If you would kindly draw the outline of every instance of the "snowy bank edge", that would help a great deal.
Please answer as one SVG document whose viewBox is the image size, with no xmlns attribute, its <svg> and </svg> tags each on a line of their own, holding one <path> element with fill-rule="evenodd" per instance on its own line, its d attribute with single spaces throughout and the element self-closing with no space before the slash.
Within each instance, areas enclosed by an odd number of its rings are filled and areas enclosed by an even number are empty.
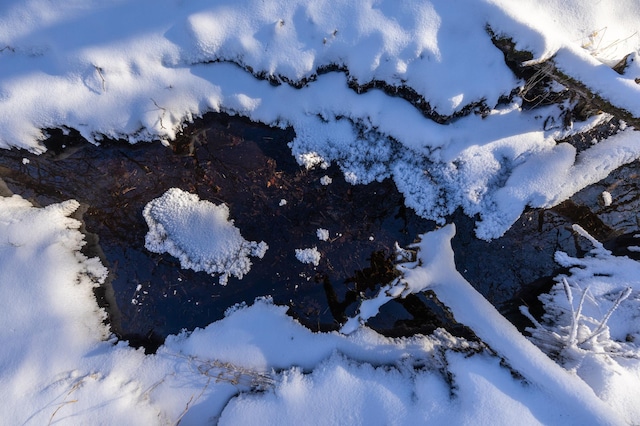
<svg viewBox="0 0 640 426">
<path fill-rule="evenodd" d="M 75 127 L 90 140 L 102 135 L 128 138 L 131 142 L 158 138 L 173 138 L 185 122 L 208 111 L 223 111 L 247 116 L 254 120 L 273 125 L 293 125 L 302 136 L 294 143 L 294 153 L 298 156 L 322 150 L 321 160 L 338 162 L 352 182 L 361 182 L 393 176 L 409 205 L 425 217 L 443 223 L 446 216 L 461 206 L 470 217 L 478 213 L 484 218 L 479 224 L 478 236 L 488 240 L 502 235 L 515 221 L 525 207 L 548 207 L 567 197 L 566 193 L 559 194 L 530 187 L 525 191 L 519 181 L 514 180 L 500 195 L 490 185 L 497 175 L 466 176 L 462 173 L 448 177 L 454 163 L 468 161 L 465 157 L 432 162 L 438 157 L 425 156 L 424 150 L 436 150 L 444 146 L 442 141 L 450 137 L 433 125 L 416 124 L 415 128 L 434 131 L 436 141 L 411 140 L 416 136 L 388 123 L 395 117 L 411 117 L 419 115 L 413 108 L 403 109 L 389 118 L 374 109 L 378 105 L 399 106 L 402 102 L 375 95 L 366 98 L 374 108 L 370 109 L 348 102 L 343 106 L 328 103 L 316 94 L 333 92 L 325 89 L 339 87 L 347 96 L 352 96 L 345 77 L 338 77 L 338 87 L 332 80 L 319 77 L 309 85 L 319 88 L 309 99 L 316 99 L 320 104 L 312 108 L 306 99 L 296 101 L 305 113 L 299 115 L 274 108 L 274 104 L 290 105 L 295 90 L 286 84 L 270 89 L 268 83 L 260 84 L 242 75 L 248 73 L 232 64 L 204 64 L 234 57 L 233 31 L 226 26 L 222 34 L 213 35 L 223 41 L 218 45 L 204 39 L 210 32 L 206 24 L 217 19 L 213 8 L 195 12 L 175 10 L 190 30 L 175 28 L 176 36 L 172 43 L 161 37 L 146 42 L 157 42 L 157 46 L 136 59 L 136 66 L 149 65 L 146 74 L 162 76 L 160 83 L 141 80 L 140 93 L 124 95 L 131 87 L 131 76 L 126 72 L 127 54 L 113 57 L 113 68 L 101 62 L 113 55 L 108 49 L 91 55 L 91 63 L 76 64 L 86 68 L 82 85 L 74 86 L 65 81 L 64 90 L 74 94 L 79 87 L 86 87 L 97 102 L 89 102 L 105 113 L 101 121 L 73 107 L 72 97 L 51 96 L 47 104 L 40 104 L 38 111 L 28 111 L 29 99 L 35 100 L 34 92 L 21 98 L 24 105 L 11 103 L 19 90 L 0 90 L 0 100 L 7 105 L 7 121 L 2 128 L 17 137 L 21 134 L 29 135 L 25 145 L 39 151 L 43 147 L 30 145 L 40 137 L 40 128 L 63 126 Z M 390 166 L 376 159 L 373 169 L 362 168 L 357 156 L 350 158 L 348 152 L 355 146 L 349 141 L 340 149 L 339 144 L 347 139 L 361 143 L 371 142 L 356 138 L 359 126 L 366 122 L 382 136 L 403 141 L 408 151 L 407 157 L 424 155 L 429 167 L 435 165 L 442 169 L 439 176 L 415 180 L 416 173 L 424 172 L 425 166 L 400 157 Z M 523 45 L 546 57 L 560 50 L 565 42 L 546 33 L 545 27 L 533 28 L 518 20 L 523 11 L 502 5 L 480 6 L 482 19 L 472 22 L 474 29 L 484 31 L 485 19 L 493 19 L 492 26 L 510 34 Z M 279 54 L 273 69 L 266 66 L 263 55 L 251 49 L 246 66 L 253 70 L 252 74 L 285 75 L 292 70 L 290 59 Z M 235 29 L 252 28 L 261 23 L 275 23 L 276 34 L 282 18 L 264 21 L 275 12 L 289 16 L 284 8 L 278 8 L 268 13 L 261 9 L 246 22 L 239 12 L 249 4 L 230 11 L 242 24 Z M 111 92 L 128 100 L 135 119 L 122 115 L 121 101 L 115 109 Z M 32 117 L 34 112 L 39 119 L 49 117 L 31 130 L 25 129 L 24 117 Z M 542 156 L 528 154 L 536 161 L 549 154 L 547 137 L 537 136 L 535 145 L 546 146 Z M 9 59 L 22 60 L 26 52 L 16 47 L 2 53 Z M 331 63 L 331 56 L 318 55 L 314 70 Z M 411 7 L 391 13 L 401 13 L 401 22 L 412 22 Z M 571 63 L 585 63 L 590 67 L 598 66 L 591 60 L 563 61 L 564 68 L 571 70 Z M 489 149 L 487 162 L 502 156 L 504 149 Z M 572 160 L 561 150 L 553 153 L 554 159 L 562 163 Z M 508 160 L 497 169 L 498 175 L 513 172 Z M 419 10 L 432 20 L 438 17 L 428 6 Z M 45 63 L 56 50 L 44 48 L 41 61 Z M 632 161 L 640 155 L 636 152 L 618 160 L 616 164 Z M 497 92 L 504 94 L 515 86 L 512 78 L 506 85 Z M 611 99 L 624 101 L 628 96 L 616 91 Z M 595 73 L 605 79 L 605 89 L 613 73 Z M 386 142 L 374 146 L 371 150 L 390 150 Z M 302 140 L 314 133 L 322 135 L 311 142 Z M 388 49 L 391 45 L 383 44 L 379 46 L 366 46 L 370 49 Z M 201 80 L 188 79 L 189 71 L 196 72 Z M 556 181 L 567 178 L 560 173 L 549 177 Z M 471 180 L 484 183 L 485 187 L 465 184 Z M 31 87 L 42 87 L 41 74 Z M 338 116 L 350 117 L 351 124 L 337 120 Z M 387 70 L 380 68 L 382 74 L 369 76 L 383 79 Z M 356 46 L 361 42 L 356 33 L 351 43 Z M 321 119 L 331 120 L 326 129 L 321 126 Z M 70 103 L 56 105 L 54 99 L 64 99 Z M 589 182 L 583 181 L 570 190 L 575 191 Z M 162 55 L 164 63 L 158 64 L 154 55 Z M 302 38 L 305 43 L 314 38 L 307 34 Z M 365 152 L 364 163 L 371 161 L 369 153 Z M 294 19 L 283 20 L 286 29 Z M 420 27 L 414 22 L 411 31 L 419 31 Z M 273 94 L 277 94 L 277 102 L 268 101 Z M 82 94 L 82 107 L 88 103 L 87 98 Z M 289 41 L 292 34 L 279 34 Z M 383 16 L 384 23 L 390 23 L 389 16 Z M 232 83 L 237 76 L 242 81 L 238 84 Z M 159 13 L 162 23 L 168 17 Z M 390 34 L 400 29 L 389 27 Z M 56 39 L 64 48 L 64 39 Z M 442 192 L 453 192 L 444 198 Z M 330 26 L 332 20 L 324 21 L 319 20 Z M 453 145 L 452 152 L 462 147 Z M 497 15 L 487 15 L 489 9 Z M 352 57 L 352 69 L 357 66 Z M 45 83 L 56 86 L 54 80 Z M 461 140 L 469 136 L 461 133 Z M 526 158 L 516 157 L 520 163 Z M 606 170 L 616 165 L 609 163 Z M 415 127 L 406 123 L 405 128 Z M 501 7 L 510 12 L 504 14 Z"/>
</svg>

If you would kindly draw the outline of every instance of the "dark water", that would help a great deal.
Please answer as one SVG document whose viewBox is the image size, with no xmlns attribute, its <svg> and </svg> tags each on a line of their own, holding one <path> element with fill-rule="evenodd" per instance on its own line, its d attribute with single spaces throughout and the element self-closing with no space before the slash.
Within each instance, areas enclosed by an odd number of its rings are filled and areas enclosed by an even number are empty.
<svg viewBox="0 0 640 426">
<path fill-rule="evenodd" d="M 51 131 L 47 153 L 37 156 L 19 151 L 4 151 L 0 157 L 0 174 L 9 190 L 42 205 L 73 198 L 83 205 L 77 216 L 83 220 L 89 243 L 85 249 L 88 255 L 100 255 L 110 271 L 109 281 L 97 296 L 109 313 L 112 329 L 120 337 L 153 350 L 169 334 L 206 325 L 222 317 L 227 308 L 236 303 L 253 301 L 257 296 L 271 295 L 276 303 L 289 305 L 289 314 L 313 330 L 333 330 L 356 309 L 358 298 L 374 294 L 377 286 L 393 279 L 395 270 L 390 260 L 395 242 L 406 247 L 420 234 L 434 229 L 434 224 L 416 216 L 405 204 L 391 181 L 355 186 L 346 183 L 337 167 L 307 171 L 297 166 L 286 144 L 294 137 L 293 130 L 273 129 L 241 119 L 219 114 L 209 114 L 188 127 L 171 148 L 158 143 L 129 144 L 112 140 L 95 147 L 72 132 Z M 488 243 L 474 238 L 472 220 L 459 213 L 453 216 L 459 231 L 453 242 L 458 270 L 513 321 L 519 321 L 515 307 L 522 303 L 535 303 L 535 294 L 551 284 L 548 278 L 557 272 L 552 256 L 557 249 L 576 254 L 584 250 L 569 228 L 576 221 L 608 241 L 625 232 L 603 222 L 589 204 L 592 196 L 579 193 L 576 200 L 549 211 L 527 211 L 503 238 Z M 218 286 L 216 277 L 181 269 L 178 260 L 168 255 L 151 253 L 143 247 L 147 227 L 141 212 L 147 202 L 174 186 L 196 194 L 202 199 L 229 205 L 231 217 L 246 240 L 266 241 L 270 247 L 263 259 L 253 259 L 253 269 L 241 280 L 231 277 L 227 286 Z M 466 335 L 470 332 L 451 321 L 446 311 L 429 295 L 417 295 L 387 305 L 369 324 L 383 333 L 396 336 L 428 332 L 443 324 L 456 334 Z M 303 264 L 296 260 L 293 249 L 317 246 L 323 257 L 318 267 Z M 330 241 L 320 241 L 315 234 L 318 227 L 330 230 Z M 327 175 L 334 181 L 328 186 L 321 185 L 320 178 Z"/>
<path fill-rule="evenodd" d="M 290 154 L 287 144 L 293 137 L 292 131 L 272 129 L 228 116 L 211 114 L 195 123 L 171 148 L 155 143 L 133 145 L 111 141 L 95 147 L 74 134 L 65 135 L 55 131 L 47 142 L 49 151 L 39 157 L 13 150 L 2 154 L 0 174 L 11 190 L 41 205 L 73 198 L 83 204 L 82 218 L 91 243 L 87 249 L 90 255 L 100 254 L 110 271 L 109 286 L 100 299 L 108 308 L 113 329 L 120 337 L 152 346 L 169 334 L 206 325 L 221 317 L 227 308 L 236 303 L 253 301 L 257 296 L 272 295 L 276 303 L 290 305 L 290 314 L 314 329 L 336 329 L 346 312 L 353 312 L 356 306 L 354 294 L 369 290 L 388 278 L 394 242 L 409 245 L 419 233 L 433 229 L 433 225 L 404 208 L 403 200 L 390 181 L 364 186 L 353 186 L 345 182 L 337 168 L 308 171 L 300 168 Z M 227 286 L 218 286 L 216 277 L 181 269 L 177 260 L 170 256 L 151 253 L 143 247 L 147 227 L 141 213 L 146 203 L 172 187 L 178 187 L 216 203 L 226 203 L 237 226 L 245 239 L 268 242 L 269 249 L 263 259 L 253 259 L 252 271 L 241 280 L 231 278 Z M 302 264 L 295 258 L 294 249 L 317 246 L 323 257 L 318 267 Z M 330 230 L 330 241 L 320 241 L 315 234 L 320 227 Z M 334 180 L 329 186 L 321 185 L 320 178 L 327 175 Z M 406 312 L 393 315 L 400 318 L 413 316 Z"/>
</svg>

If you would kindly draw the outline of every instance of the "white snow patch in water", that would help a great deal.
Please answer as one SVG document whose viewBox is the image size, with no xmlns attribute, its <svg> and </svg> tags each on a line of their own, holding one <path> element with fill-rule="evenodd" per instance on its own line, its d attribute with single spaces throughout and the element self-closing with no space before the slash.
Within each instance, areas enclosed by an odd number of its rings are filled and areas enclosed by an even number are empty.
<svg viewBox="0 0 640 426">
<path fill-rule="evenodd" d="M 199 200 L 197 195 L 188 193 L 177 188 L 171 188 L 160 197 L 149 202 L 144 208 L 143 215 L 149 227 L 145 240 L 145 246 L 148 250 L 158 253 L 166 252 L 179 259 L 182 267 L 196 271 L 204 271 L 212 275 L 220 274 L 219 281 L 220 285 L 226 285 L 230 276 L 241 278 L 250 271 L 251 265 L 250 256 L 262 258 L 268 248 L 265 242 L 249 242 L 242 237 L 238 228 L 233 225 L 233 220 L 229 220 L 229 209 L 225 204 L 217 205 L 205 200 Z"/>
</svg>

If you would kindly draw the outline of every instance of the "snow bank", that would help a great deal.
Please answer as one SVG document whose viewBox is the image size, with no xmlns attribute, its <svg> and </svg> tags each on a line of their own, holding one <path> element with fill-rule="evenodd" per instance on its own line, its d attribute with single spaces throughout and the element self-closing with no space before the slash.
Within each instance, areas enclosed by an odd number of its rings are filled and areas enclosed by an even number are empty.
<svg viewBox="0 0 640 426">
<path fill-rule="evenodd" d="M 467 0 L 453 4 L 440 1 L 376 2 L 365 0 L 336 2 L 295 0 L 281 1 L 224 1 L 211 4 L 162 1 L 70 2 L 37 0 L 9 3 L 0 15 L 0 147 L 19 147 L 42 152 L 43 128 L 73 127 L 90 140 L 99 142 L 104 136 L 132 141 L 174 138 L 184 122 L 210 111 L 225 111 L 276 126 L 294 126 L 297 136 L 290 147 L 302 165 L 338 163 L 350 183 L 365 183 L 392 177 L 412 208 L 424 217 L 444 223 L 446 216 L 461 206 L 469 216 L 481 215 L 478 235 L 486 240 L 502 235 L 527 206 L 545 207 L 558 202 L 617 167 L 640 156 L 633 144 L 624 152 L 607 148 L 608 162 L 585 167 L 568 147 L 554 143 L 564 133 L 543 130 L 547 117 L 560 121 L 558 107 L 522 112 L 517 98 L 505 105 L 498 101 L 522 85 L 505 65 L 501 51 L 493 46 L 485 28 L 509 37 L 539 60 L 554 56 L 559 68 L 614 104 L 640 116 L 640 87 L 628 76 L 621 76 L 599 62 L 639 50 L 640 10 L 632 0 L 600 2 L 597 6 L 577 1 L 512 2 Z M 446 121 L 450 114 L 473 113 L 441 125 L 424 116 Z M 373 83 L 386 86 L 386 91 L 358 89 Z M 583 178 L 575 181 L 568 172 L 578 167 Z M 633 131 L 624 138 L 638 140 Z M 392 95 L 399 92 L 412 102 Z"/>
<path fill-rule="evenodd" d="M 264 395 L 246 394 L 233 399 L 223 412 L 220 421 L 221 426 L 244 423 L 249 419 L 268 425 L 323 424 L 339 424 L 352 425 L 375 424 L 411 425 L 422 424 L 503 424 L 550 424 L 562 422 L 563 410 L 552 402 L 550 398 L 512 379 L 508 371 L 501 367 L 498 359 L 483 355 L 476 355 L 466 358 L 464 354 L 447 351 L 443 361 L 447 363 L 449 370 L 454 377 L 453 383 L 448 384 L 438 372 L 429 367 L 417 371 L 406 363 L 395 367 L 384 366 L 380 367 L 359 363 L 336 354 L 308 374 L 295 367 L 280 375 L 274 390 Z M 547 403 L 549 411 L 541 409 Z"/>
<path fill-rule="evenodd" d="M 149 202 L 143 210 L 143 215 L 149 227 L 145 240 L 145 247 L 151 251 L 158 253 L 166 252 L 179 259 L 183 268 L 206 272 L 212 275 L 220 274 L 219 283 L 226 286 L 229 276 L 241 278 L 250 271 L 251 263 L 249 256 L 262 258 L 268 248 L 265 242 L 250 242 L 244 239 L 229 217 L 229 209 L 225 204 L 217 205 L 205 200 L 200 201 L 197 195 L 188 193 L 176 188 L 171 188 L 160 197 Z"/>
<path fill-rule="evenodd" d="M 538 356 L 531 347 L 521 344 L 496 316 L 475 299 L 464 298 L 469 320 L 491 344 L 491 350 L 483 343 L 465 341 L 438 329 L 433 335 L 397 339 L 385 338 L 364 327 L 347 336 L 337 333 L 313 333 L 286 315 L 286 307 L 275 306 L 268 298 L 258 299 L 252 306 L 238 305 L 228 310 L 225 318 L 204 328 L 169 337 L 153 356 L 111 340 L 101 311 L 91 291 L 105 279 L 106 272 L 97 259 L 87 259 L 78 252 L 84 241 L 77 229 L 81 223 L 68 217 L 79 206 L 74 200 L 37 209 L 18 196 L 0 199 L 0 318 L 4 326 L 0 331 L 0 398 L 0 418 L 8 424 L 175 424 L 196 425 L 202 422 L 280 424 L 358 424 L 383 421 L 398 424 L 452 421 L 458 424 L 551 424 L 566 423 L 567 417 L 578 423 L 616 423 L 616 414 L 602 414 L 602 404 L 583 391 L 578 382 L 540 360 L 539 367 L 550 371 L 532 369 L 529 362 Z M 438 283 L 453 283 L 450 290 L 443 284 L 434 287 L 440 294 L 469 294 L 454 271 L 452 255 L 442 248 L 452 235 L 450 227 L 422 238 L 436 252 L 423 256 L 425 268 L 415 268 L 407 280 L 416 284 L 431 273 Z M 528 381 L 515 379 L 502 357 Z M 438 253 L 451 261 L 435 269 Z M 504 345 L 492 338 L 497 336 L 506 338 Z"/>
<path fill-rule="evenodd" d="M 104 325 L 105 312 L 98 308 L 93 291 L 106 277 L 107 272 L 97 259 L 88 259 L 78 252 L 84 243 L 82 234 L 78 230 L 81 222 L 68 217 L 80 206 L 74 200 L 37 209 L 18 195 L 8 198 L 0 197 L 0 340 L 0 417 L 5 424 L 45 424 L 59 422 L 74 423 L 80 413 L 90 413 L 96 424 L 106 419 L 119 424 L 130 424 L 133 420 L 148 424 L 156 421 L 158 411 L 140 398 L 141 390 L 136 384 L 134 371 L 119 365 L 122 361 L 137 366 L 145 355 L 122 344 L 129 356 L 122 360 L 119 348 L 102 341 L 110 336 L 108 327 Z M 108 350 L 113 352 L 106 359 L 104 353 Z"/>
</svg>

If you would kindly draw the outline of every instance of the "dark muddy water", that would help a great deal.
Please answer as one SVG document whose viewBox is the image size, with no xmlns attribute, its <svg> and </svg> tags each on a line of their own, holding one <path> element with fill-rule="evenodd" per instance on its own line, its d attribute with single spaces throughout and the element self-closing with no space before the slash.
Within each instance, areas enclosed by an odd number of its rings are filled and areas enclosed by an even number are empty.
<svg viewBox="0 0 640 426">
<path fill-rule="evenodd" d="M 222 114 L 211 114 L 189 126 L 171 148 L 158 143 L 129 144 L 110 141 L 94 147 L 72 132 L 66 136 L 55 130 L 47 141 L 48 152 L 38 157 L 21 151 L 4 151 L 0 156 L 0 175 L 9 189 L 41 206 L 72 198 L 83 204 L 78 216 L 83 220 L 89 243 L 85 249 L 88 255 L 100 255 L 110 271 L 109 281 L 97 296 L 109 312 L 112 328 L 119 337 L 152 350 L 169 334 L 204 326 L 222 317 L 225 310 L 235 303 L 252 301 L 257 296 L 272 295 L 276 303 L 289 305 L 289 314 L 313 330 L 333 330 L 356 309 L 357 300 L 393 278 L 394 270 L 390 260 L 395 242 L 406 247 L 420 234 L 434 229 L 434 224 L 416 216 L 412 210 L 404 208 L 403 199 L 390 181 L 355 187 L 345 182 L 338 168 L 306 171 L 298 166 L 286 145 L 294 136 L 291 130 L 274 129 Z M 550 276 L 557 272 L 552 256 L 557 249 L 576 254 L 585 249 L 570 230 L 571 223 L 580 223 L 601 239 L 616 242 L 620 235 L 636 231 L 638 227 L 616 213 L 616 206 L 598 207 L 600 188 L 584 190 L 571 201 L 550 211 L 527 211 L 503 238 L 487 243 L 473 238 L 473 222 L 461 214 L 453 215 L 459 231 L 453 243 L 459 271 L 516 323 L 519 319 L 515 307 L 522 303 L 535 304 L 535 294 L 550 284 Z M 231 277 L 227 286 L 218 286 L 216 277 L 181 269 L 175 257 L 147 252 L 143 245 L 147 227 L 141 212 L 146 203 L 175 186 L 215 203 L 227 203 L 236 226 L 247 240 L 266 241 L 270 247 L 263 259 L 253 259 L 253 269 L 241 280 Z M 424 294 L 386 305 L 370 325 L 385 334 L 395 336 L 430 332 L 434 327 L 445 325 L 456 334 L 468 336 L 469 331 L 454 323 L 434 299 Z M 318 267 L 298 262 L 293 249 L 316 246 L 323 256 Z M 603 182 L 603 188 L 629 192 L 628 184 Z M 317 228 L 329 229 L 330 241 L 320 241 L 316 235 Z M 321 185 L 321 177 L 330 176 L 332 184 Z M 618 210 L 628 209 L 632 202 L 626 199 Z M 633 174 L 632 166 L 618 173 Z M 630 179 L 612 177 L 616 183 Z"/>
</svg>

